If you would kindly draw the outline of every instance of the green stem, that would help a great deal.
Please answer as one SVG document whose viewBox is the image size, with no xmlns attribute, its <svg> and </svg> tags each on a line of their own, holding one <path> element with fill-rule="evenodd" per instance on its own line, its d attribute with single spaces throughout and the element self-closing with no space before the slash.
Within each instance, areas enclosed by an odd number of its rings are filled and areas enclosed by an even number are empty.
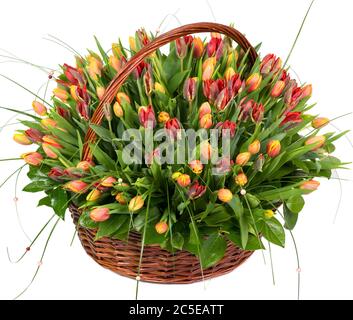
<svg viewBox="0 0 353 320">
<path fill-rule="evenodd" d="M 274 287 L 276 285 L 275 280 L 274 267 L 273 262 L 272 251 L 270 242 L 268 242 L 269 250 L 270 259 L 271 265 L 272 277 Z"/>
</svg>

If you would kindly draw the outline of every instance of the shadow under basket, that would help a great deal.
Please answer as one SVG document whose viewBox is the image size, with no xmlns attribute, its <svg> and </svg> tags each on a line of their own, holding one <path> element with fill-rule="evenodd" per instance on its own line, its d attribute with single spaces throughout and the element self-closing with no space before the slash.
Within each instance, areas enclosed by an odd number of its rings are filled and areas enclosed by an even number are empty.
<svg viewBox="0 0 353 320">
<path fill-rule="evenodd" d="M 232 242 L 228 241 L 226 253 L 223 259 L 214 266 L 201 272 L 199 260 L 197 257 L 186 251 L 179 251 L 173 254 L 166 250 L 161 249 L 159 245 L 146 245 L 144 249 L 140 275 L 141 281 L 153 283 L 168 284 L 189 284 L 217 277 L 232 272 L 249 258 L 254 253 L 251 251 L 245 251 L 235 246 Z M 141 247 L 141 238 L 140 234 L 130 232 L 129 241 L 118 240 L 106 237 L 94 242 L 96 231 L 85 228 L 77 224 L 80 214 L 79 209 L 75 206 L 71 204 L 70 209 L 74 221 L 77 226 L 78 235 L 82 245 L 88 255 L 94 259 L 100 265 L 120 275 L 134 279 L 137 275 L 140 257 Z"/>
</svg>

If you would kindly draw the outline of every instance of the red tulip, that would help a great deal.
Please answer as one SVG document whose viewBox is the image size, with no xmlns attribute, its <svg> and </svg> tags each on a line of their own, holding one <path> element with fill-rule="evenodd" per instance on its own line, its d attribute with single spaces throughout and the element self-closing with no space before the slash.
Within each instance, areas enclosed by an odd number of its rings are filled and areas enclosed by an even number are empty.
<svg viewBox="0 0 353 320">
<path fill-rule="evenodd" d="M 183 93 L 184 99 L 186 99 L 189 103 L 193 101 L 195 99 L 196 91 L 197 78 L 190 78 L 186 80 L 184 84 Z"/>
<path fill-rule="evenodd" d="M 146 95 L 150 96 L 152 92 L 153 88 L 153 81 L 150 68 L 148 68 L 143 77 L 143 81 L 146 94 Z"/>
<path fill-rule="evenodd" d="M 140 107 L 138 111 L 139 120 L 141 125 L 145 128 L 154 128 L 156 125 L 156 120 L 154 111 L 151 105 L 147 106 L 149 107 Z"/>
<path fill-rule="evenodd" d="M 77 69 L 66 64 L 65 63 L 63 67 L 64 73 L 65 75 L 68 81 L 68 82 L 65 83 L 68 85 L 74 85 L 78 86 L 83 87 L 86 83 L 85 77 L 83 76 L 81 71 Z"/>
<path fill-rule="evenodd" d="M 211 57 L 216 56 L 217 60 L 220 58 L 223 52 L 223 41 L 220 35 L 218 33 L 217 35 L 213 35 L 210 41 L 207 46 L 207 52 L 209 57 Z"/>
<path fill-rule="evenodd" d="M 187 193 L 188 197 L 193 200 L 197 199 L 201 197 L 205 194 L 206 190 L 206 186 L 201 185 L 197 182 L 199 181 L 195 181 L 190 187 Z"/>
<path fill-rule="evenodd" d="M 223 135 L 226 133 L 222 131 L 224 130 L 229 130 L 230 139 L 231 137 L 232 139 L 235 135 L 236 130 L 237 126 L 236 123 L 229 120 L 224 121 L 226 122 L 219 122 L 216 126 L 216 128 L 220 129 L 221 131 L 220 133 Z"/>
<path fill-rule="evenodd" d="M 179 121 L 177 118 L 173 118 L 169 120 L 165 123 L 165 128 L 168 134 L 175 139 L 176 138 L 177 138 L 179 131 L 181 128 L 181 126 Z"/>
<path fill-rule="evenodd" d="M 33 142 L 42 142 L 42 138 L 44 135 L 43 133 L 36 129 L 32 128 L 25 130 L 25 135 Z"/>
<path fill-rule="evenodd" d="M 136 79 L 137 79 L 141 78 L 143 71 L 148 68 L 148 64 L 143 61 L 134 69 L 133 73 Z"/>
<path fill-rule="evenodd" d="M 177 54 L 180 59 L 184 59 L 186 56 L 187 52 L 187 48 L 192 44 L 193 38 L 193 37 L 189 35 L 180 38 L 176 40 L 176 52 Z"/>
<path fill-rule="evenodd" d="M 276 73 L 280 70 L 282 66 L 282 62 L 280 58 L 278 58 L 273 54 L 267 54 L 262 61 L 260 66 L 260 70 L 261 74 L 268 75 L 266 74 L 272 73 Z"/>
<path fill-rule="evenodd" d="M 226 109 L 230 100 L 229 94 L 228 93 L 228 89 L 226 88 L 224 88 L 218 95 L 214 103 L 218 111 L 222 111 Z"/>
<path fill-rule="evenodd" d="M 252 114 L 253 109 L 254 105 L 256 105 L 255 101 L 253 99 L 247 100 L 247 96 L 240 101 L 240 103 L 239 107 L 241 111 L 239 117 L 239 121 L 248 121 L 249 118 Z"/>
<path fill-rule="evenodd" d="M 252 118 L 255 123 L 259 123 L 263 121 L 265 110 L 263 104 L 259 104 L 255 103 L 253 106 L 252 114 Z"/>
<path fill-rule="evenodd" d="M 281 127 L 289 123 L 291 124 L 295 124 L 300 123 L 304 120 L 301 117 L 301 112 L 288 112 L 285 118 L 280 125 Z"/>
<path fill-rule="evenodd" d="M 48 177 L 55 181 L 59 181 L 58 182 L 62 181 L 62 177 L 64 176 L 64 170 L 62 168 L 58 167 L 53 167 L 48 174 Z"/>
</svg>

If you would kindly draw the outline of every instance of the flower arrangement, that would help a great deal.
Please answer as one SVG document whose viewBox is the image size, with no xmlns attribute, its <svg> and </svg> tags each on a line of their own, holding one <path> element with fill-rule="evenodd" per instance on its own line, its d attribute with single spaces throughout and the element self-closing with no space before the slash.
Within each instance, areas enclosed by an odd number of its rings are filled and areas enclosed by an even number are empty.
<svg viewBox="0 0 353 320">
<path fill-rule="evenodd" d="M 157 245 L 171 252 L 185 250 L 197 256 L 203 269 L 211 268 L 225 256 L 228 241 L 244 250 L 252 251 L 265 249 L 264 239 L 278 246 L 285 247 L 285 229 L 293 230 L 304 205 L 304 197 L 319 188 L 318 178 L 330 178 L 332 170 L 342 168 L 345 164 L 331 155 L 335 149 L 334 142 L 344 134 L 322 133 L 331 120 L 311 114 L 314 105 L 308 103 L 313 91 L 311 85 L 299 85 L 279 58 L 271 54 L 251 60 L 250 52 L 232 44 L 231 39 L 214 32 L 208 41 L 196 36 L 184 36 L 171 43 L 167 54 L 158 49 L 136 67 L 115 95 L 113 102 L 103 104 L 103 120 L 96 124 L 92 119 L 97 108 L 112 89 L 109 85 L 124 68 L 129 60 L 154 41 L 154 36 L 141 29 L 129 41 L 129 49 L 124 48 L 120 39 L 107 53 L 96 38 L 98 52 L 89 50 L 87 57 L 76 55 L 76 66 L 62 65 L 60 74 L 49 75 L 57 84 L 50 103 L 38 96 L 32 105 L 35 114 L 24 114 L 32 120 L 21 121 L 28 129 L 18 129 L 13 138 L 18 144 L 35 146 L 34 150 L 21 156 L 29 166 L 28 176 L 32 181 L 23 190 L 29 192 L 46 192 L 38 204 L 51 207 L 60 218 L 64 219 L 68 206 L 73 203 L 81 212 L 78 224 L 82 227 L 96 231 L 95 241 L 106 237 L 127 241 L 132 233 L 141 233 L 143 245 Z M 95 139 L 87 139 L 89 132 L 94 134 Z M 277 209 L 283 205 L 283 216 Z"/>
</svg>

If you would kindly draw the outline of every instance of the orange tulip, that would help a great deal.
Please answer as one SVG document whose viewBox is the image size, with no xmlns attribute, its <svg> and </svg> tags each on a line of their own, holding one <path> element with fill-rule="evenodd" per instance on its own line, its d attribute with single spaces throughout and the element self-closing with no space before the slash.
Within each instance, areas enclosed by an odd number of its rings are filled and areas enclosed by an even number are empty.
<svg viewBox="0 0 353 320">
<path fill-rule="evenodd" d="M 226 203 L 230 202 L 233 198 L 233 196 L 232 192 L 228 189 L 220 189 L 218 192 L 218 199 L 222 202 Z"/>
<path fill-rule="evenodd" d="M 56 121 L 53 121 L 55 120 L 48 118 L 46 118 L 41 120 L 41 125 L 46 129 L 50 129 L 50 127 L 56 127 L 57 125 Z"/>
<path fill-rule="evenodd" d="M 301 184 L 300 189 L 310 191 L 315 191 L 319 188 L 320 184 L 320 182 L 313 180 L 308 180 L 310 181 L 306 181 Z"/>
<path fill-rule="evenodd" d="M 285 82 L 280 80 L 279 82 L 278 80 L 272 89 L 271 92 L 271 97 L 276 98 L 280 96 L 283 92 L 285 88 L 286 84 Z"/>
<path fill-rule="evenodd" d="M 280 141 L 276 140 L 272 140 L 268 143 L 267 148 L 267 153 L 271 158 L 275 158 L 276 157 L 280 154 L 281 150 L 281 145 Z"/>
<path fill-rule="evenodd" d="M 138 195 L 131 199 L 129 203 L 128 208 L 130 212 L 135 212 L 139 210 L 143 207 L 144 203 L 142 196 Z"/>
<path fill-rule="evenodd" d="M 203 72 L 202 73 L 202 80 L 204 81 L 209 80 L 212 78 L 214 71 L 216 63 L 216 57 L 210 57 L 204 61 L 202 68 Z"/>
<path fill-rule="evenodd" d="M 159 113 L 158 117 L 158 121 L 159 123 L 163 123 L 163 124 L 170 120 L 170 116 L 169 113 L 163 111 Z"/>
<path fill-rule="evenodd" d="M 249 161 L 251 157 L 251 153 L 249 152 L 242 152 L 244 153 L 240 153 L 237 157 L 236 160 L 236 164 L 240 166 L 245 166 Z"/>
<path fill-rule="evenodd" d="M 115 197 L 116 201 L 120 204 L 122 205 L 126 205 L 127 204 L 127 200 L 126 197 L 125 197 L 123 192 L 118 193 Z"/>
<path fill-rule="evenodd" d="M 62 148 L 62 146 L 57 142 L 53 136 L 49 135 L 46 135 L 42 137 L 42 141 L 45 143 L 46 143 L 51 146 L 57 148 Z"/>
<path fill-rule="evenodd" d="M 235 75 L 236 75 L 236 73 L 232 67 L 228 67 L 226 71 L 225 72 L 224 76 L 227 82 L 228 81 Z"/>
<path fill-rule="evenodd" d="M 13 136 L 13 140 L 19 144 L 24 145 L 31 145 L 32 143 L 32 142 L 25 134 L 21 133 L 15 133 Z"/>
<path fill-rule="evenodd" d="M 65 189 L 75 193 L 82 193 L 86 192 L 89 185 L 81 180 L 74 180 L 66 183 L 63 187 Z"/>
<path fill-rule="evenodd" d="M 102 99 L 105 93 L 105 88 L 100 86 L 96 88 L 96 92 L 99 100 L 103 100 Z"/>
<path fill-rule="evenodd" d="M 100 185 L 104 187 L 113 187 L 113 186 L 117 181 L 117 179 L 111 176 L 106 178 L 101 181 Z"/>
<path fill-rule="evenodd" d="M 33 101 L 32 104 L 33 109 L 37 114 L 41 116 L 45 116 L 47 113 L 47 108 L 44 106 L 45 105 L 37 101 Z"/>
<path fill-rule="evenodd" d="M 246 175 L 243 173 L 239 173 L 235 178 L 235 183 L 241 187 L 243 187 L 248 183 L 248 179 Z"/>
<path fill-rule="evenodd" d="M 77 168 L 87 172 L 91 171 L 90 170 L 90 168 L 94 166 L 94 163 L 91 161 L 82 161 L 78 163 L 76 167 Z"/>
<path fill-rule="evenodd" d="M 209 102 L 205 102 L 200 106 L 199 111 L 199 119 L 201 119 L 204 115 L 208 114 L 211 114 L 212 112 L 211 106 L 210 106 Z"/>
<path fill-rule="evenodd" d="M 169 228 L 167 223 L 163 221 L 160 222 L 159 222 L 155 225 L 155 229 L 158 234 L 165 234 L 168 230 Z"/>
<path fill-rule="evenodd" d="M 63 89 L 58 87 L 59 88 L 55 88 L 53 91 L 54 96 L 59 99 L 63 101 L 64 102 L 66 102 L 69 96 L 68 92 L 67 91 Z"/>
<path fill-rule="evenodd" d="M 252 74 L 246 81 L 246 85 L 248 88 L 248 92 L 252 92 L 258 89 L 261 84 L 262 80 L 262 76 L 258 73 L 254 73 L 256 74 Z"/>
<path fill-rule="evenodd" d="M 306 139 L 305 145 L 313 145 L 313 146 L 312 150 L 315 151 L 319 149 L 324 146 L 324 145 L 326 141 L 326 137 L 324 136 L 315 136 L 313 137 L 312 137 L 307 140 Z"/>
<path fill-rule="evenodd" d="M 99 189 L 95 189 L 93 190 L 87 195 L 86 200 L 89 201 L 95 201 L 99 199 L 100 199 L 101 195 L 102 195 L 101 191 L 97 190 Z"/>
<path fill-rule="evenodd" d="M 312 121 L 312 127 L 315 129 L 319 129 L 324 127 L 331 122 L 330 121 L 328 118 L 320 117 L 321 118 L 317 118 Z"/>
<path fill-rule="evenodd" d="M 128 95 L 123 92 L 119 92 L 116 97 L 116 100 L 121 104 L 125 103 L 127 104 L 131 104 L 131 101 Z"/>
<path fill-rule="evenodd" d="M 191 169 L 194 173 L 199 175 L 200 174 L 202 173 L 204 167 L 201 161 L 199 160 L 194 160 L 189 163 L 189 165 Z"/>
<path fill-rule="evenodd" d="M 56 150 L 55 149 L 51 144 L 47 143 L 43 143 L 42 146 L 43 150 L 48 157 L 52 159 L 57 159 L 58 157 L 58 151 Z"/>
<path fill-rule="evenodd" d="M 109 219 L 110 217 L 110 210 L 107 208 L 95 208 L 97 209 L 93 209 L 90 213 L 90 219 L 96 222 L 103 222 Z"/>
<path fill-rule="evenodd" d="M 21 156 L 27 164 L 34 166 L 40 166 L 43 160 L 43 156 L 40 153 L 36 152 L 28 152 L 30 153 L 26 153 Z"/>
<path fill-rule="evenodd" d="M 200 37 L 195 37 L 193 40 L 192 45 L 193 43 L 193 53 L 194 57 L 198 59 L 199 58 L 202 56 L 204 50 L 204 46 L 203 42 Z"/>
<path fill-rule="evenodd" d="M 200 128 L 206 129 L 210 129 L 211 128 L 213 124 L 212 119 L 212 114 L 206 114 L 199 120 L 199 124 Z"/>
<path fill-rule="evenodd" d="M 181 174 L 176 180 L 179 186 L 182 187 L 186 187 L 190 185 L 191 183 L 191 179 L 189 175 L 185 174 Z"/>
<path fill-rule="evenodd" d="M 252 155 L 255 155 L 260 152 L 261 146 L 261 144 L 259 140 L 255 140 L 254 142 L 249 145 L 248 150 Z"/>
<path fill-rule="evenodd" d="M 124 112 L 122 107 L 119 102 L 115 102 L 113 106 L 113 110 L 116 117 L 121 118 L 124 116 Z"/>
</svg>

